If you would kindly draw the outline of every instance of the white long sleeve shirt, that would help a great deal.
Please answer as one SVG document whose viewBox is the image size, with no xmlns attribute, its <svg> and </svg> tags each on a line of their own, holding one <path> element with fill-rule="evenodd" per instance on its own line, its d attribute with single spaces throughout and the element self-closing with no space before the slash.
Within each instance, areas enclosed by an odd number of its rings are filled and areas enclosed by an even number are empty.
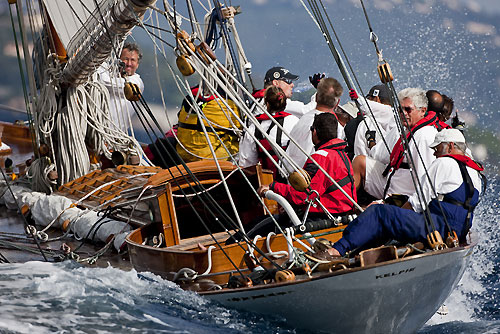
<svg viewBox="0 0 500 334">
<path fill-rule="evenodd" d="M 121 129 L 126 132 L 127 132 L 130 126 L 129 118 L 135 113 L 131 102 L 126 99 L 124 95 L 125 78 L 121 77 L 113 76 L 104 65 L 97 70 L 101 81 L 108 89 L 110 96 L 110 102 L 109 107 L 111 120 Z M 137 85 L 142 93 L 144 90 L 144 84 L 139 74 L 135 73 L 134 75 L 125 77 L 128 81 Z"/>
<path fill-rule="evenodd" d="M 258 163 L 258 149 L 255 141 L 250 134 L 255 135 L 255 125 L 250 123 L 249 129 L 241 139 L 239 149 L 239 165 L 242 167 L 247 167 L 255 165 Z M 280 146 L 284 146 L 288 144 L 290 138 L 285 133 L 285 132 L 290 134 L 291 131 L 299 120 L 300 119 L 290 114 L 289 116 L 285 117 L 283 123 L 284 133 L 282 134 Z M 276 142 L 277 132 L 278 128 L 275 124 L 269 133 L 272 141 Z M 270 120 L 264 120 L 260 123 L 266 133 L 273 122 Z"/>
<path fill-rule="evenodd" d="M 434 140 L 437 129 L 432 126 L 425 126 L 414 133 L 413 139 L 411 140 L 409 145 L 411 155 L 415 164 L 416 174 L 419 179 L 425 174 L 425 167 L 429 168 L 430 164 L 436 159 L 433 151 L 429 146 Z M 415 189 L 409 169 L 399 168 L 394 174 L 391 179 L 390 185 L 386 195 L 395 194 L 402 194 L 410 196 L 415 192 Z M 390 163 L 390 152 L 388 152 L 383 142 L 379 142 L 370 150 L 370 157 L 386 165 Z M 397 127 L 393 127 L 387 134 L 385 138 L 392 151 L 392 149 L 400 137 Z M 406 152 L 403 162 L 409 163 L 408 156 Z M 419 151 L 422 159 L 419 158 Z"/>
<path fill-rule="evenodd" d="M 423 193 L 423 199 L 422 204 L 424 205 L 428 204 L 431 200 L 436 198 L 436 197 L 429 182 L 430 179 L 438 196 L 447 194 L 452 192 L 459 188 L 464 181 L 458 164 L 453 158 L 447 157 L 439 157 L 429 166 L 428 170 L 429 178 L 425 175 L 422 176 L 421 181 Z M 481 193 L 482 182 L 478 172 L 470 167 L 466 167 L 467 170 L 475 188 Z M 426 208 L 423 208 L 416 193 L 414 193 L 408 200 L 415 212 L 421 212 Z"/>
<path fill-rule="evenodd" d="M 365 136 L 367 130 L 375 131 L 375 137 L 376 143 L 383 143 L 382 137 L 392 128 L 395 126 L 395 122 L 391 106 L 386 105 L 369 100 L 367 100 L 371 113 L 363 103 L 362 107 L 366 115 L 365 119 L 368 126 L 368 128 L 367 127 L 364 121 L 361 121 L 358 126 L 355 137 L 354 146 L 354 155 L 369 155 L 370 150 Z M 374 116 L 382 134 L 382 136 L 378 130 L 377 132 L 377 126 L 375 125 Z"/>
</svg>

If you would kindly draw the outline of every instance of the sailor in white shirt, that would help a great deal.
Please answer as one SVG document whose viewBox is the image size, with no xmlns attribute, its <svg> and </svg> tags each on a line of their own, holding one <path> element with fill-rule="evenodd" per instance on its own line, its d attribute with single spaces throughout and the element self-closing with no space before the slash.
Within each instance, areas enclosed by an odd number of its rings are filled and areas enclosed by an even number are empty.
<svg viewBox="0 0 500 334">
<path fill-rule="evenodd" d="M 278 163 L 278 158 L 273 148 L 276 143 L 285 150 L 290 140 L 288 135 L 299 120 L 298 118 L 284 111 L 286 107 L 286 98 L 283 91 L 279 87 L 271 86 L 266 90 L 265 97 L 265 103 L 268 111 L 271 117 L 266 114 L 262 114 L 257 116 L 260 126 L 269 137 L 270 141 L 259 131 L 257 131 L 254 123 L 251 124 L 240 142 L 239 149 L 239 165 L 242 167 L 247 167 L 255 165 L 260 162 L 264 168 L 272 170 L 275 174 L 274 177 L 275 181 L 277 177 L 277 169 L 275 165 L 257 144 L 254 138 L 254 136 Z M 284 128 L 283 132 L 276 124 L 276 122 Z"/>
<path fill-rule="evenodd" d="M 394 126 L 385 136 L 386 142 L 391 150 L 390 154 L 384 143 L 380 142 L 371 149 L 369 157 L 361 155 L 356 157 L 353 161 L 354 176 L 357 189 L 363 188 L 371 195 L 381 200 L 389 194 L 397 194 L 410 195 L 414 193 L 415 189 L 409 169 L 411 165 L 407 153 L 403 149 L 398 128 Z M 429 147 L 437 131 L 435 124 L 437 119 L 434 112 L 427 112 L 427 99 L 424 91 L 418 88 L 407 88 L 398 93 L 398 97 L 404 113 L 402 117 L 404 126 L 409 129 L 408 136 L 414 137 L 409 140 L 409 151 L 415 165 L 416 176 L 421 177 L 425 172 L 424 166 L 428 167 L 434 160 L 433 152 Z"/>
<path fill-rule="evenodd" d="M 310 111 L 301 117 L 291 132 L 291 137 L 296 140 L 303 150 L 309 154 L 314 153 L 314 147 L 312 140 L 311 132 L 310 128 L 313 123 L 315 115 L 324 112 L 329 112 L 335 115 L 334 111 L 338 104 L 343 91 L 341 84 L 335 78 L 324 78 L 319 82 L 317 89 L 316 100 L 317 104 L 316 108 Z M 286 152 L 289 157 L 299 166 L 302 167 L 305 163 L 308 157 L 294 143 L 290 142 Z M 339 139 L 344 139 L 343 127 L 339 125 L 339 129 L 337 130 Z M 285 167 L 290 173 L 294 170 L 285 160 L 284 163 Z"/>
<path fill-rule="evenodd" d="M 365 116 L 366 124 L 363 120 L 359 124 L 356 132 L 354 144 L 354 156 L 361 155 L 369 155 L 370 150 L 369 139 L 367 139 L 367 131 L 371 131 L 371 134 L 375 134 L 374 144 L 382 142 L 382 137 L 392 128 L 396 125 L 390 101 L 390 92 L 385 85 L 376 85 L 371 88 L 367 96 L 366 101 L 368 105 L 363 104 L 362 107 L 364 109 L 366 117 Z M 366 100 L 362 99 L 360 100 L 363 102 Z"/>
<path fill-rule="evenodd" d="M 118 76 L 117 73 L 111 73 L 110 69 L 105 67 L 105 65 L 101 66 L 98 71 L 101 82 L 108 88 L 110 96 L 110 104 L 109 106 L 111 119 L 119 129 L 120 128 L 126 133 L 131 126 L 129 119 L 135 113 L 131 102 L 126 99 L 124 95 L 124 90 L 125 82 L 136 84 L 142 94 L 144 88 L 144 84 L 140 76 L 136 71 L 139 65 L 142 54 L 137 44 L 128 42 L 126 42 L 123 47 L 120 59 L 124 64 L 123 72 L 121 76 Z"/>
<path fill-rule="evenodd" d="M 421 201 L 415 193 L 401 208 L 393 205 L 384 205 L 378 204 L 372 205 L 358 217 L 350 223 L 343 233 L 343 237 L 326 251 L 332 256 L 340 256 L 351 250 L 363 248 L 376 242 L 382 244 L 389 240 L 396 240 L 403 243 L 410 243 L 419 242 L 428 243 L 428 234 L 438 232 L 441 237 L 449 246 L 455 242 L 465 243 L 467 235 L 472 224 L 474 210 L 484 189 L 483 176 L 479 173 L 484 170 L 481 165 L 471 159 L 465 154 L 466 148 L 465 139 L 458 129 L 445 129 L 436 134 L 434 139 L 430 146 L 435 152 L 436 160 L 428 167 L 428 178 L 426 174 L 420 180 L 423 190 L 423 197 Z M 427 214 L 422 213 L 428 208 Z"/>
</svg>

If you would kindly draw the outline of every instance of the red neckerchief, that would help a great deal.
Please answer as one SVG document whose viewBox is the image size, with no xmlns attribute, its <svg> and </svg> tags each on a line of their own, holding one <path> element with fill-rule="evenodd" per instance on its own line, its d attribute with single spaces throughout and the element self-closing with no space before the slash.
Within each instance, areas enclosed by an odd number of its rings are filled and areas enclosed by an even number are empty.
<svg viewBox="0 0 500 334">
<path fill-rule="evenodd" d="M 451 154 L 447 155 L 443 155 L 439 157 L 450 157 L 465 164 L 467 166 L 475 170 L 479 171 L 483 171 L 484 167 L 479 163 L 473 160 L 469 157 L 465 155 Z"/>
<path fill-rule="evenodd" d="M 291 115 L 291 114 L 284 111 L 280 111 L 272 115 L 272 116 L 274 119 L 283 118 L 288 116 Z M 269 120 L 270 120 L 270 117 L 266 114 L 261 114 L 257 116 L 256 115 L 256 119 L 260 121 Z"/>
<path fill-rule="evenodd" d="M 390 166 L 393 168 L 398 169 L 403 161 L 404 153 L 404 148 L 400 137 L 397 142 L 393 148 L 390 157 Z M 435 113 L 431 111 L 428 111 L 427 115 L 422 119 L 407 133 L 406 137 L 409 142 L 414 133 L 419 129 L 424 126 L 435 125 L 437 119 Z"/>
<path fill-rule="evenodd" d="M 207 96 L 203 96 L 202 92 L 198 97 L 197 101 L 208 102 L 214 100 L 216 97 L 213 95 Z M 195 99 L 198 93 L 199 89 L 199 88 L 197 85 L 196 87 L 192 87 L 191 90 L 193 96 Z"/>
<path fill-rule="evenodd" d="M 262 98 L 264 98 L 265 93 L 266 89 L 262 89 L 257 91 L 253 93 L 252 92 L 252 96 L 257 99 Z"/>
</svg>

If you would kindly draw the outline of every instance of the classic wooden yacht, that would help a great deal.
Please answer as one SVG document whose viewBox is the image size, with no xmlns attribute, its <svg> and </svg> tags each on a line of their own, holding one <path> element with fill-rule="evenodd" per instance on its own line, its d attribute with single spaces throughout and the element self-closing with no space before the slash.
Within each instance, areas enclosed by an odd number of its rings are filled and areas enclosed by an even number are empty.
<svg viewBox="0 0 500 334">
<path fill-rule="evenodd" d="M 322 260 L 313 256 L 318 247 L 337 241 L 349 220 L 329 219 L 313 226 L 302 222 L 283 197 L 268 191 L 266 200 L 257 196 L 256 188 L 272 181 L 272 173 L 258 165 L 243 169 L 230 159 L 203 159 L 163 169 L 149 164 L 141 146 L 130 133 L 125 133 L 110 123 L 107 96 L 96 78 L 96 69 L 106 62 L 112 67 L 127 34 L 136 24 L 145 27 L 144 14 L 148 11 L 162 15 L 172 35 L 178 70 L 185 77 L 197 72 L 199 83 L 237 118 L 240 126 L 229 130 L 239 133 L 246 129 L 244 120 L 256 122 L 249 104 L 255 103 L 245 86 L 251 80 L 248 62 L 242 50 L 234 21 L 239 9 L 214 2 L 206 16 L 207 29 L 222 36 L 227 63 L 221 63 L 215 54 L 199 23 L 194 24 L 191 34 L 182 30 L 179 9 L 169 5 L 160 10 L 154 0 L 119 0 L 91 1 L 77 1 L 55 2 L 43 0 L 40 13 L 29 0 L 28 13 L 39 21 L 37 34 L 42 40 L 35 49 L 36 66 L 26 61 L 30 92 L 27 104 L 31 116 L 29 126 L 0 122 L 1 141 L 7 145 L 0 153 L 3 176 L 0 186 L 2 208 L 0 212 L 0 252 L 2 260 L 11 262 L 72 260 L 90 266 L 108 266 L 151 272 L 227 307 L 281 316 L 294 326 L 315 331 L 346 333 L 414 333 L 434 314 L 458 283 L 466 267 L 474 242 L 450 248 L 433 249 L 421 244 L 392 244 L 364 250 L 336 260 Z M 295 226 L 265 235 L 248 236 L 244 230 L 257 218 L 277 214 L 280 206 L 291 216 Z M 150 124 L 142 96 L 130 86 L 127 98 L 146 123 Z M 176 74 L 182 93 L 194 100 L 189 85 Z M 199 122 L 206 125 L 205 133 L 218 133 L 210 122 Z M 188 0 L 186 10 L 194 23 L 193 4 Z M 382 64 L 381 70 L 389 80 L 389 65 Z M 195 103 L 190 107 L 202 117 L 202 109 Z M 108 163 L 109 168 L 98 168 L 99 159 Z M 20 19 L 18 34 L 26 34 Z M 163 41 L 158 30 L 154 42 Z M 227 104 L 229 96 L 236 107 Z M 9 6 L 22 6 L 20 1 Z M 221 89 L 226 97 L 217 95 Z"/>
</svg>

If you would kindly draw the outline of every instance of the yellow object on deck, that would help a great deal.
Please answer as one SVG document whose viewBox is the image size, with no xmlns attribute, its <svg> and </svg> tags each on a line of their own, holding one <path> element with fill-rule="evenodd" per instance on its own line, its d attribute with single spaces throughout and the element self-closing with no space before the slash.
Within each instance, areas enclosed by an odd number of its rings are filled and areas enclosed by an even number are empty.
<svg viewBox="0 0 500 334">
<path fill-rule="evenodd" d="M 239 137 L 232 129 L 235 127 L 241 130 L 241 125 L 233 114 L 240 116 L 240 111 L 232 100 L 226 100 L 227 105 L 232 109 L 228 109 L 221 99 L 214 99 L 202 105 L 201 109 L 207 120 L 203 120 L 207 133 L 209 139 L 217 158 L 229 159 L 227 149 L 230 154 L 236 154 L 239 149 Z M 179 140 L 185 148 L 178 144 L 176 148 L 177 152 L 184 161 L 191 162 L 213 157 L 200 121 L 197 115 L 193 110 L 189 114 L 183 106 L 179 114 L 179 126 L 177 134 Z"/>
</svg>

